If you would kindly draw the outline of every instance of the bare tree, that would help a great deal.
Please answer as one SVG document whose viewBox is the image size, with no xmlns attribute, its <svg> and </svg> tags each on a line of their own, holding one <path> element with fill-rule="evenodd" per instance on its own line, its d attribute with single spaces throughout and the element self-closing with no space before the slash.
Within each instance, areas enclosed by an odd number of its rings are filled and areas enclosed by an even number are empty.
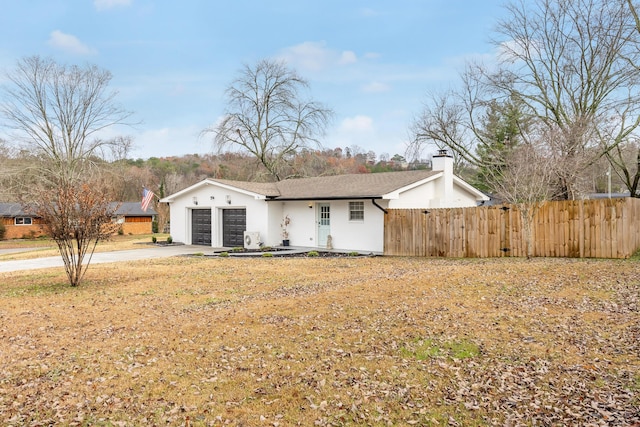
<svg viewBox="0 0 640 427">
<path fill-rule="evenodd" d="M 502 53 L 499 73 L 486 73 L 487 79 L 498 92 L 519 95 L 533 116 L 548 127 L 549 131 L 558 132 L 562 135 L 562 141 L 556 145 L 557 155 L 584 168 L 615 147 L 640 125 L 640 74 L 637 68 L 629 67 L 629 60 L 636 64 L 640 54 L 638 48 L 639 36 L 633 32 L 633 19 L 623 0 L 537 0 L 533 3 L 520 0 L 507 5 L 508 17 L 499 23 L 497 31 L 499 38 L 496 42 Z M 563 198 L 575 198 L 575 173 L 558 170 L 559 186 L 563 191 Z M 601 131 L 603 126 L 617 129 L 614 133 Z M 583 158 L 588 153 L 594 153 L 590 158 Z M 590 147 L 601 147 L 591 152 Z"/>
<path fill-rule="evenodd" d="M 556 168 L 554 185 L 560 190 L 559 198 L 576 198 L 580 189 L 580 177 L 584 170 L 629 138 L 640 127 L 640 70 L 628 63 L 638 64 L 640 35 L 634 32 L 634 20 L 627 7 L 628 0 L 514 0 L 506 5 L 507 17 L 497 24 L 495 44 L 501 53 L 496 67 L 469 64 L 463 73 L 461 89 L 450 95 L 432 99 L 419 123 L 423 123 L 415 134 L 444 145 L 475 166 L 482 164 L 479 154 L 487 143 L 482 134 L 483 122 L 488 106 L 496 100 L 503 104 L 517 100 L 525 124 L 535 123 L 536 133 L 543 127 L 546 134 L 555 136 L 545 151 L 556 160 L 550 163 Z M 519 136 L 523 141 L 536 138 L 521 127 Z M 415 146 L 427 142 L 416 138 Z"/>
<path fill-rule="evenodd" d="M 637 132 L 625 134 L 626 138 L 620 137 L 621 142 L 613 149 L 607 151 L 607 157 L 615 173 L 620 179 L 626 187 L 629 192 L 631 197 L 640 197 L 640 147 Z M 633 25 L 636 36 L 640 36 L 640 17 L 636 6 L 632 0 L 626 0 L 626 4 L 633 19 Z M 628 58 L 630 67 L 640 71 L 640 63 L 637 62 L 637 56 Z M 609 133 L 602 132 L 610 140 L 614 139 L 617 133 L 617 129 L 613 128 Z"/>
<path fill-rule="evenodd" d="M 466 163 L 478 166 L 480 162 L 474 151 L 478 142 L 468 119 L 474 112 L 467 109 L 462 96 L 460 92 L 450 90 L 442 93 L 430 93 L 421 113 L 412 123 L 410 128 L 411 140 L 406 148 L 405 155 L 411 162 L 415 162 L 419 159 L 424 157 L 424 152 L 428 150 L 434 151 L 449 149 L 454 159 L 454 172 L 459 173 Z"/>
<path fill-rule="evenodd" d="M 217 148 L 232 147 L 251 153 L 267 170 L 277 180 L 282 179 L 283 170 L 292 156 L 300 150 L 313 144 L 320 145 L 317 137 L 323 134 L 332 112 L 322 104 L 305 99 L 303 92 L 308 89 L 308 82 L 282 62 L 263 60 L 252 66 L 245 65 L 238 78 L 233 81 L 226 91 L 227 105 L 226 115 L 218 125 L 204 131 L 215 133 L 214 143 Z"/>
<path fill-rule="evenodd" d="M 20 166 L 18 161 L 15 157 L 14 149 L 7 142 L 0 138 L 0 199 L 7 201 L 11 201 L 11 188 L 13 187 L 12 178 L 16 175 L 16 171 L 19 170 Z"/>
<path fill-rule="evenodd" d="M 618 145 L 612 150 L 608 152 L 608 159 L 612 167 L 613 171 L 628 190 L 631 197 L 640 197 L 640 142 L 636 139 L 632 139 Z"/>
<path fill-rule="evenodd" d="M 31 160 L 29 167 L 22 170 L 21 179 L 15 181 L 29 184 L 15 190 L 23 204 L 41 217 L 51 237 L 56 241 L 65 265 L 70 284 L 75 287 L 79 284 L 86 270 L 83 261 L 89 261 L 97 242 L 110 234 L 108 228 L 113 212 L 107 200 L 113 194 L 99 167 L 107 164 L 106 160 L 125 154 L 131 140 L 123 139 L 103 140 L 99 138 L 100 131 L 117 124 L 123 124 L 130 114 L 115 104 L 115 92 L 108 91 L 111 74 L 92 65 L 83 67 L 62 65 L 50 60 L 35 56 L 22 59 L 14 71 L 6 75 L 9 85 L 4 88 L 4 97 L 0 109 L 7 127 L 14 131 L 13 138 L 22 143 Z"/>
<path fill-rule="evenodd" d="M 522 224 L 526 246 L 526 254 L 528 258 L 534 255 L 533 238 L 533 223 L 534 217 L 542 204 L 554 196 L 551 191 L 554 177 L 554 169 L 553 161 L 545 152 L 545 147 L 541 144 L 526 143 L 518 146 L 509 151 L 505 156 L 504 168 L 488 169 L 486 177 L 494 189 L 498 198 L 506 202 L 517 206 Z"/>
<path fill-rule="evenodd" d="M 430 94 L 421 114 L 413 122 L 410 129 L 412 136 L 411 142 L 407 148 L 407 156 L 413 160 L 420 158 L 422 151 L 433 146 L 439 150 L 446 149 L 454 154 L 454 171 L 459 175 L 469 166 L 477 169 L 478 176 L 476 184 L 486 191 L 493 190 L 483 178 L 484 170 L 500 168 L 504 165 L 506 155 L 511 148 L 517 146 L 526 137 L 530 122 L 523 110 L 523 105 L 517 98 L 495 99 L 490 86 L 477 78 L 476 65 L 470 64 L 462 75 L 462 84 L 459 89 Z"/>
<path fill-rule="evenodd" d="M 98 137 L 99 132 L 111 126 L 124 123 L 131 115 L 115 103 L 116 92 L 108 92 L 108 85 L 111 79 L 111 73 L 92 65 L 84 67 L 62 65 L 51 60 L 33 56 L 20 60 L 15 70 L 7 75 L 10 85 L 4 88 L 4 98 L 0 110 L 5 119 L 5 125 L 14 131 L 13 137 L 24 144 L 30 153 L 44 160 L 39 165 L 42 169 L 38 170 L 39 175 L 54 182 L 82 180 L 95 158 L 105 158 L 109 152 L 117 152 L 123 140 L 103 140 Z"/>
<path fill-rule="evenodd" d="M 32 199 L 27 207 L 33 214 L 42 218 L 46 233 L 56 242 L 63 260 L 67 276 L 71 286 L 78 286 L 81 282 L 88 267 L 93 253 L 98 242 L 109 237 L 116 231 L 116 225 L 112 220 L 118 207 L 109 200 L 110 193 L 102 182 L 96 181 L 77 185 L 67 182 L 54 189 L 42 189 L 37 192 L 37 198 Z"/>
</svg>

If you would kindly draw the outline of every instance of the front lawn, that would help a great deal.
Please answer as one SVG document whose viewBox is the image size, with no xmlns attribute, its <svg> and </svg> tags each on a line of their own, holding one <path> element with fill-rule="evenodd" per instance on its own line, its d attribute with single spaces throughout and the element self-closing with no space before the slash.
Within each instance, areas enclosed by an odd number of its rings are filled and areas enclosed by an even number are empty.
<svg viewBox="0 0 640 427">
<path fill-rule="evenodd" d="M 137 426 L 142 425 L 200 426 L 219 425 L 249 426 L 444 425 L 633 425 L 640 422 L 640 327 L 639 300 L 640 266 L 639 261 L 538 259 L 442 260 L 407 258 L 251 258 L 176 257 L 167 259 L 92 265 L 82 286 L 69 288 L 62 268 L 3 274 L 0 294 L 0 424 L 12 426 L 37 425 Z"/>
<path fill-rule="evenodd" d="M 5 249 L 25 250 L 17 252 L 13 251 L 7 254 L 0 254 L 0 261 L 23 259 L 29 259 L 52 256 L 59 256 L 59 252 L 55 242 L 49 238 L 41 237 L 42 238 L 28 239 L 0 240 L 0 250 Z M 96 252 L 101 252 L 132 249 L 142 248 L 148 244 L 152 244 L 152 236 L 155 236 L 158 241 L 166 241 L 168 234 L 156 234 L 150 235 L 113 235 L 107 240 L 99 242 L 96 248 Z"/>
</svg>

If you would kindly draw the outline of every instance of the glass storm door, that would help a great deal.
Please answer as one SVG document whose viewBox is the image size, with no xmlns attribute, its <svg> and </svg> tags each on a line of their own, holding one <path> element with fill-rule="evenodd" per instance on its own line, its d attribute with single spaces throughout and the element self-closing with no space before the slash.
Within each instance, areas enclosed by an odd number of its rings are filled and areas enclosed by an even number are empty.
<svg viewBox="0 0 640 427">
<path fill-rule="evenodd" d="M 327 246 L 327 238 L 330 234 L 330 204 L 318 204 L 318 246 L 323 247 Z"/>
</svg>

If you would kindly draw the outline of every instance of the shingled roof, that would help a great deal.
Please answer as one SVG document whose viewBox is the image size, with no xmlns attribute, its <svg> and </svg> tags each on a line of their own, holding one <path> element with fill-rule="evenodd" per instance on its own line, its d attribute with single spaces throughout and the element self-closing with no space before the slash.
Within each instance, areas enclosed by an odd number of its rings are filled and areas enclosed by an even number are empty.
<svg viewBox="0 0 640 427">
<path fill-rule="evenodd" d="M 280 193 L 277 199 L 288 199 L 353 198 L 373 198 L 382 196 L 422 180 L 432 177 L 442 173 L 437 171 L 417 170 L 413 171 L 341 175 L 316 177 L 312 178 L 292 179 L 278 182 L 277 187 Z"/>
<path fill-rule="evenodd" d="M 118 204 L 118 208 L 115 215 L 134 216 L 150 216 L 158 214 L 150 207 L 146 212 L 142 211 L 140 202 L 113 202 L 109 205 L 112 209 Z M 0 203 L 0 217 L 32 216 L 34 216 L 26 212 L 20 203 Z"/>
<path fill-rule="evenodd" d="M 0 203 L 0 217 L 8 217 L 25 216 L 29 216 L 24 210 L 20 203 Z"/>
<path fill-rule="evenodd" d="M 140 202 L 113 202 L 111 205 L 112 209 L 115 205 L 119 205 L 115 213 L 116 215 L 129 216 L 152 216 L 158 214 L 153 208 L 149 207 L 146 212 L 142 210 Z"/>
<path fill-rule="evenodd" d="M 280 195 L 276 182 L 255 182 L 239 181 L 220 179 L 207 179 L 210 181 L 218 183 L 238 189 L 244 190 L 249 192 L 266 196 L 267 198 L 276 197 Z"/>
<path fill-rule="evenodd" d="M 211 181 L 265 196 L 269 199 L 276 200 L 341 199 L 366 198 L 377 198 L 422 180 L 432 177 L 441 173 L 440 171 L 417 170 L 413 171 L 391 172 L 363 174 L 354 174 L 292 179 L 269 183 L 262 183 L 214 179 L 209 179 Z"/>
</svg>

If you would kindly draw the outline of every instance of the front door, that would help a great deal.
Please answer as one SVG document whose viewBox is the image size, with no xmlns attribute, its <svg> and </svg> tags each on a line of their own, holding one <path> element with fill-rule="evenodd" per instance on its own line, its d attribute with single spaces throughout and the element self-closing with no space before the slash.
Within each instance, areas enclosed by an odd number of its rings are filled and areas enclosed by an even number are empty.
<svg viewBox="0 0 640 427">
<path fill-rule="evenodd" d="M 331 234 L 330 227 L 330 204 L 318 204 L 318 245 L 321 247 L 327 247 L 327 237 Z"/>
</svg>

